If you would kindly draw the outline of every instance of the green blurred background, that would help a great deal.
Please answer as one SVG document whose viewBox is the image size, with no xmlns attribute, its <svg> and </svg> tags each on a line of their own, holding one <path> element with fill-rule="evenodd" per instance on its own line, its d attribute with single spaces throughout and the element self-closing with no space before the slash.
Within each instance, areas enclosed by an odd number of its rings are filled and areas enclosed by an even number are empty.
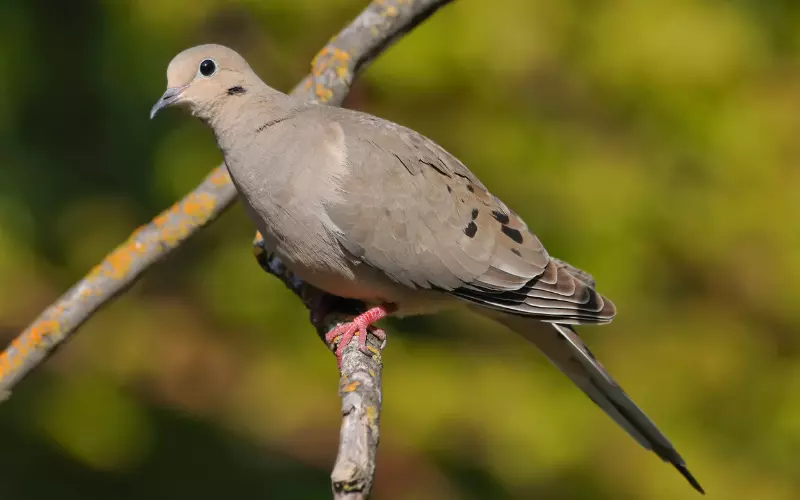
<svg viewBox="0 0 800 500">
<path fill-rule="evenodd" d="M 800 3 L 788 0 L 496 0 L 460 0 L 447 7 L 387 52 L 359 80 L 346 104 L 400 122 L 426 134 L 460 157 L 537 232 L 551 253 L 592 272 L 620 310 L 613 325 L 581 330 L 597 356 L 672 440 L 713 499 L 800 499 L 800 233 L 798 229 L 800 133 Z M 329 498 L 328 478 L 338 440 L 339 406 L 335 361 L 308 325 L 306 310 L 277 280 L 261 273 L 250 253 L 252 227 L 238 206 L 154 269 L 134 288 L 87 323 L 79 335 L 0 406 L 0 499 Z M 221 159 L 210 132 L 183 112 L 169 112 L 151 123 L 147 112 L 164 89 L 166 64 L 176 52 L 197 43 L 220 42 L 240 50 L 267 82 L 287 91 L 308 72 L 313 53 L 365 6 L 364 0 L 81 0 L 0 0 L 0 337 L 7 342 L 131 231 L 188 191 Z M 374 499 L 699 499 L 673 469 L 642 449 L 519 337 L 471 316 L 451 315 L 392 322 L 385 356 L 382 432 Z"/>
</svg>

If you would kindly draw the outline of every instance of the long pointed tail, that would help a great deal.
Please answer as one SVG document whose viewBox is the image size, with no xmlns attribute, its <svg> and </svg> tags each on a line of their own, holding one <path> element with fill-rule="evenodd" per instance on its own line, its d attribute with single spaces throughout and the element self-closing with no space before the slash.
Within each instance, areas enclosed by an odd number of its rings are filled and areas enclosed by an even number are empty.
<svg viewBox="0 0 800 500">
<path fill-rule="evenodd" d="M 536 322 L 528 318 L 505 316 L 500 317 L 492 316 L 533 343 L 596 404 L 645 448 L 653 451 L 663 460 L 672 464 L 698 492 L 705 494 L 703 488 L 686 467 L 685 462 L 669 441 L 649 418 L 628 396 L 596 359 L 571 326 L 566 325 Z"/>
</svg>

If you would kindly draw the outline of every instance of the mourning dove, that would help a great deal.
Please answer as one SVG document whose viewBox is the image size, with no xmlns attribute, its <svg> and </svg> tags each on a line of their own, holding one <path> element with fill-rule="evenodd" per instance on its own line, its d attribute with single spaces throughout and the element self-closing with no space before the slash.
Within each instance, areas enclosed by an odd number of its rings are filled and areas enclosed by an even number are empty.
<svg viewBox="0 0 800 500">
<path fill-rule="evenodd" d="M 337 356 L 357 333 L 361 348 L 365 347 L 367 328 L 385 316 L 426 314 L 461 305 L 497 320 L 532 342 L 590 398 L 637 441 L 677 468 L 695 489 L 704 492 L 670 442 L 605 371 L 573 329 L 574 324 L 607 324 L 615 315 L 615 305 L 595 291 L 592 276 L 550 256 L 522 219 L 493 194 L 457 159 L 429 139 L 403 126 L 357 111 L 299 102 L 265 84 L 238 53 L 219 45 L 202 45 L 180 52 L 167 68 L 168 89 L 151 110 L 151 119 L 162 107 L 181 105 L 212 128 L 244 207 L 271 249 L 299 278 L 333 295 L 364 301 L 371 309 L 326 335 L 330 343 L 338 339 Z"/>
</svg>

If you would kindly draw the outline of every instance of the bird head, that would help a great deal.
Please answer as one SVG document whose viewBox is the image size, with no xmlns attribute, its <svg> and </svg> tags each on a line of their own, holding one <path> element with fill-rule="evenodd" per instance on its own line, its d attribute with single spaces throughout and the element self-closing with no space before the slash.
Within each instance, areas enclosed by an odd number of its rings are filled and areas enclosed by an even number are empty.
<svg viewBox="0 0 800 500">
<path fill-rule="evenodd" d="M 227 97 L 246 94 L 250 83 L 255 75 L 243 57 L 231 49 L 217 44 L 208 44 L 193 47 L 182 51 L 172 59 L 167 68 L 167 89 L 150 111 L 151 120 L 161 109 L 171 106 L 179 105 L 188 107 L 193 114 L 206 119 L 225 102 Z"/>
</svg>

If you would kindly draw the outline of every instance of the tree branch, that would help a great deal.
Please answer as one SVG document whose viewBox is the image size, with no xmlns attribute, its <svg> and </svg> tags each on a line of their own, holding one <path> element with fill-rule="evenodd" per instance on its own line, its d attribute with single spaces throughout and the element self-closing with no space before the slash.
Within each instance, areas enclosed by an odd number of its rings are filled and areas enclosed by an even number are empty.
<svg viewBox="0 0 800 500">
<path fill-rule="evenodd" d="M 8 397 L 12 388 L 73 335 L 76 330 L 98 310 L 128 288 L 150 267 L 178 247 L 201 228 L 215 220 L 236 198 L 236 192 L 224 164 L 212 171 L 195 190 L 137 230 L 126 241 L 111 252 L 81 280 L 50 306 L 0 354 L 0 399 Z M 339 106 L 348 94 L 354 77 L 393 42 L 452 0 L 374 0 L 357 18 L 326 45 L 313 60 L 311 73 L 291 92 L 297 99 Z M 366 499 L 372 486 L 379 433 L 378 426 L 381 400 L 380 383 L 381 370 L 380 347 L 371 335 L 369 342 L 376 355 L 372 357 L 362 355 L 354 342 L 344 351 L 339 390 L 342 400 L 343 419 L 339 452 L 331 478 L 335 498 Z M 254 244 L 259 262 L 263 268 L 286 283 L 309 307 L 322 302 L 329 302 L 329 310 L 337 313 L 311 319 L 321 336 L 345 314 L 356 312 L 358 304 L 329 296 L 293 277 L 279 260 L 265 251 L 259 235 Z"/>
<path fill-rule="evenodd" d="M 371 334 L 367 344 L 374 356 L 364 356 L 354 340 L 343 351 L 340 374 L 339 391 L 342 402 L 342 421 L 338 454 L 331 476 L 334 499 L 360 500 L 366 499 L 371 489 L 375 473 L 377 448 L 379 443 L 379 421 L 381 406 L 381 342 Z M 257 260 L 264 270 L 280 278 L 289 289 L 297 295 L 310 310 L 310 320 L 323 342 L 326 332 L 365 309 L 361 302 L 339 298 L 325 293 L 299 280 L 273 255 L 265 251 L 258 235 L 254 247 Z M 336 346 L 328 346 L 333 350 Z"/>
</svg>

